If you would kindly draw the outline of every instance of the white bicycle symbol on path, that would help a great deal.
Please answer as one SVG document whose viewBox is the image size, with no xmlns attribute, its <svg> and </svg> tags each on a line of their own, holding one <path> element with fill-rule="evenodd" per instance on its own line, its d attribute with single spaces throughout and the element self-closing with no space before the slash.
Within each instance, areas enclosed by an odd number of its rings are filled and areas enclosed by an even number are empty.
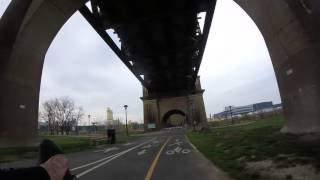
<svg viewBox="0 0 320 180">
<path fill-rule="evenodd" d="M 191 152 L 191 150 L 189 149 L 183 149 L 180 147 L 176 147 L 175 149 L 166 151 L 166 154 L 169 155 L 180 154 L 178 153 L 187 154 Z"/>
</svg>

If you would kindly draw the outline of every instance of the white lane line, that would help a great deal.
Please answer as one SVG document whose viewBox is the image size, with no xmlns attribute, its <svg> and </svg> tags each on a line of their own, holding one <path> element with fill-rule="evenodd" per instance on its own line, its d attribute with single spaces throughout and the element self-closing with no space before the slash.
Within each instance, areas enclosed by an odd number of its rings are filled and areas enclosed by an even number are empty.
<svg viewBox="0 0 320 180">
<path fill-rule="evenodd" d="M 70 171 L 77 169 L 78 169 L 89 166 L 93 164 L 100 163 L 98 162 L 104 161 L 101 163 L 75 176 L 78 178 L 98 168 L 108 163 L 114 159 L 123 155 L 135 149 L 156 139 L 156 137 L 150 140 L 133 147 L 121 152 L 108 157 L 102 159 L 85 165 L 80 166 L 76 168 L 74 168 Z M 105 161 L 103 160 L 107 160 Z"/>
<path fill-rule="evenodd" d="M 112 147 L 110 148 L 106 148 L 94 151 L 92 152 L 96 153 L 98 152 L 102 152 L 106 153 L 110 151 L 118 150 L 120 149 L 116 147 Z"/>
<path fill-rule="evenodd" d="M 194 150 L 198 152 L 200 151 L 190 142 L 189 143 Z"/>
<path fill-rule="evenodd" d="M 91 168 L 85 171 L 84 171 L 81 173 L 75 176 L 78 178 L 79 178 L 84 175 L 87 174 L 92 171 L 108 163 L 114 159 L 115 159 L 120 156 L 126 153 L 122 153 L 122 154 L 117 155 L 99 164 L 98 165 Z"/>
<path fill-rule="evenodd" d="M 103 161 L 111 158 L 121 153 L 116 153 L 118 154 L 114 154 L 110 156 L 104 158 L 90 163 L 76 167 L 77 168 L 70 169 L 70 171 L 72 171 L 86 167 L 92 165 Z"/>
<path fill-rule="evenodd" d="M 127 144 L 123 144 L 123 146 L 128 146 L 134 144 L 132 143 L 125 143 Z"/>
<path fill-rule="evenodd" d="M 199 151 L 191 142 L 186 135 L 185 137 L 192 148 L 197 152 L 199 152 Z"/>
<path fill-rule="evenodd" d="M 119 150 L 119 148 L 115 147 L 111 148 L 109 148 L 104 150 L 103 152 L 106 153 L 112 151 Z"/>
<path fill-rule="evenodd" d="M 123 151 L 118 153 L 117 153 L 110 156 L 108 156 L 102 159 L 86 164 L 76 167 L 72 169 L 69 170 L 72 171 L 79 169 L 95 164 L 111 158 L 122 153 L 123 152 L 125 151 Z M 146 142 L 139 145 L 138 146 L 138 147 L 144 145 L 146 143 L 147 143 L 152 140 L 156 138 L 154 138 Z"/>
<path fill-rule="evenodd" d="M 146 154 L 146 149 L 142 149 L 144 150 L 137 152 L 137 155 L 140 156 L 144 154 Z"/>
</svg>

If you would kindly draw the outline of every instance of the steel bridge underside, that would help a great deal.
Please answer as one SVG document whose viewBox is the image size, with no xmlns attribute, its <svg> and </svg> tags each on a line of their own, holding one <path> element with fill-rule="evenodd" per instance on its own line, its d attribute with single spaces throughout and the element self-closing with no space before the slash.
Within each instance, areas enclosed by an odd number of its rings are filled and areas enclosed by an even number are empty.
<svg viewBox="0 0 320 180">
<path fill-rule="evenodd" d="M 136 1 L 128 0 L 91 0 L 91 5 L 88 3 L 79 10 L 80 12 L 103 39 L 130 70 L 147 90 L 150 97 L 177 96 L 195 93 L 195 83 L 205 48 L 211 24 L 216 2 L 216 0 L 176 0 L 172 1 L 164 0 L 155 0 L 151 1 L 147 0 Z M 111 29 L 115 31 L 120 40 L 120 49 L 117 45 L 119 42 L 114 42 L 106 31 Z M 199 13 L 205 14 L 204 24 L 201 29 Z"/>
</svg>

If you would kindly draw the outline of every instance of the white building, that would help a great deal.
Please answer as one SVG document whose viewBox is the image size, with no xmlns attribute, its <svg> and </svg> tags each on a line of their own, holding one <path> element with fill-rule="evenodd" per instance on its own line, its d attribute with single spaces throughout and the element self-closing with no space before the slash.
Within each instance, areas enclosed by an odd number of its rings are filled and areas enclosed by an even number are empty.
<svg viewBox="0 0 320 180">
<path fill-rule="evenodd" d="M 114 120 L 113 117 L 113 112 L 111 108 L 107 107 L 107 120 Z"/>
<path fill-rule="evenodd" d="M 117 129 L 119 125 L 120 121 L 119 123 L 119 120 L 115 120 L 113 116 L 113 112 L 111 108 L 108 107 L 106 113 L 106 117 L 107 115 L 106 120 L 106 128 L 114 128 L 112 129 L 116 128 Z"/>
</svg>

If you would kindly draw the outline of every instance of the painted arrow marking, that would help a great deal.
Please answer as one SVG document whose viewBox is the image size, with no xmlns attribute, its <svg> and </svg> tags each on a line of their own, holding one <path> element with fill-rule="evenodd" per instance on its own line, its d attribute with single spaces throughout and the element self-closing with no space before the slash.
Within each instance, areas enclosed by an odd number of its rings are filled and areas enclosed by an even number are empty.
<svg viewBox="0 0 320 180">
<path fill-rule="evenodd" d="M 170 146 L 175 146 L 175 145 L 179 146 L 183 144 L 183 142 L 177 142 L 175 143 L 167 145 Z"/>
<path fill-rule="evenodd" d="M 140 156 L 144 154 L 146 154 L 147 150 L 145 149 L 144 149 L 136 154 L 139 156 Z"/>
<path fill-rule="evenodd" d="M 103 151 L 105 153 L 116 150 L 119 150 L 119 148 L 115 147 L 111 147 L 113 148 L 108 148 Z"/>
</svg>

